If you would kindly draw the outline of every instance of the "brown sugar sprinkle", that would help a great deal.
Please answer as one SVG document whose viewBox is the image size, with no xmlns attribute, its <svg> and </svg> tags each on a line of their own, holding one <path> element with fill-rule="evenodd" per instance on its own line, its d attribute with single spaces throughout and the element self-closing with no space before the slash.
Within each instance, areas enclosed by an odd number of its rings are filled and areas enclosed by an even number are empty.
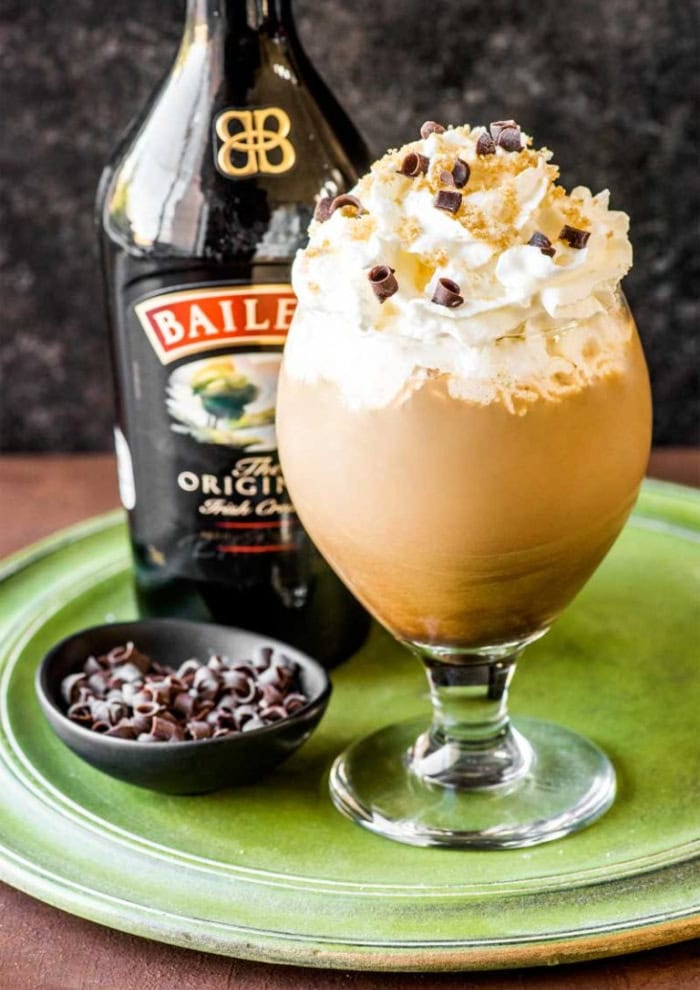
<svg viewBox="0 0 700 990">
<path fill-rule="evenodd" d="M 349 226 L 349 237 L 354 240 L 361 241 L 368 239 L 376 227 L 376 222 L 370 215 L 366 213 L 356 219 L 356 222 Z"/>
<path fill-rule="evenodd" d="M 449 255 L 447 251 L 441 248 L 419 256 L 420 263 L 424 268 L 427 273 L 425 282 L 429 281 L 436 269 L 446 266 L 449 260 Z"/>
<path fill-rule="evenodd" d="M 422 228 L 419 221 L 414 217 L 404 217 L 399 220 L 398 227 L 398 235 L 402 246 L 408 247 L 422 234 Z"/>
<path fill-rule="evenodd" d="M 420 134 L 421 138 L 426 139 L 431 133 L 444 133 L 446 127 L 434 121 L 425 121 L 420 129 Z"/>
<path fill-rule="evenodd" d="M 456 308 L 462 305 L 464 302 L 459 285 L 449 278 L 439 278 L 434 294 L 433 293 L 432 302 L 449 308 Z"/>
<path fill-rule="evenodd" d="M 475 237 L 488 243 L 500 250 L 504 250 L 513 244 L 516 232 L 511 224 L 498 217 L 486 213 L 477 207 L 471 206 L 465 206 L 458 217 L 459 222 Z"/>
<path fill-rule="evenodd" d="M 555 249 L 548 237 L 539 231 L 535 231 L 527 243 L 529 246 L 533 246 L 539 248 L 542 254 L 552 257 L 555 255 Z"/>
<path fill-rule="evenodd" d="M 569 225 L 565 225 L 559 235 L 559 239 L 567 242 L 571 248 L 580 249 L 585 247 L 590 237 L 590 232 Z"/>
<path fill-rule="evenodd" d="M 515 177 L 530 168 L 542 167 L 541 157 L 537 152 L 524 147 L 520 154 L 511 154 L 499 156 L 494 155 L 478 157 L 470 162 L 471 170 L 469 181 L 469 191 L 476 191 L 484 189 L 490 189 L 497 185 L 501 185 L 508 176 Z M 550 182 L 555 182 L 559 174 L 558 166 L 548 164 L 544 165 L 544 172 Z M 559 188 L 555 186 L 552 192 Z"/>
<path fill-rule="evenodd" d="M 385 265 L 376 265 L 369 271 L 368 276 L 373 291 L 379 302 L 383 304 L 386 300 L 395 294 L 398 290 L 399 286 L 394 274 L 395 270 L 389 266 Z"/>
</svg>

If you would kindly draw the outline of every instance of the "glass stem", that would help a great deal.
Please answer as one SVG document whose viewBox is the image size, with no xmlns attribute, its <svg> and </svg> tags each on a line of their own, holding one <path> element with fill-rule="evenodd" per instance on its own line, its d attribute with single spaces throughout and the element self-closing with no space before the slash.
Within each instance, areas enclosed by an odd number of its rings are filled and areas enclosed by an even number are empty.
<svg viewBox="0 0 700 990">
<path fill-rule="evenodd" d="M 510 724 L 507 707 L 508 689 L 525 642 L 490 649 L 465 652 L 445 652 L 428 648 L 413 646 L 424 664 L 429 682 L 433 711 L 432 725 L 418 739 L 409 752 L 409 767 L 426 782 L 459 789 L 492 787 L 510 783 L 522 777 L 532 765 L 532 751 L 526 740 Z"/>
</svg>

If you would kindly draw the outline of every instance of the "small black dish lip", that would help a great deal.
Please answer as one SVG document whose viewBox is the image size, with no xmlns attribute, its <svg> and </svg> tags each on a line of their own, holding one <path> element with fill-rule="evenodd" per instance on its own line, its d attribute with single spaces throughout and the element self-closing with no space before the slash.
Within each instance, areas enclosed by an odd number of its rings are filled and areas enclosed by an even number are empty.
<svg viewBox="0 0 700 990">
<path fill-rule="evenodd" d="M 332 685 L 327 672 L 320 663 L 290 644 L 272 637 L 240 627 L 175 618 L 148 618 L 98 624 L 75 631 L 54 644 L 42 658 L 35 675 L 35 689 L 41 703 L 51 709 L 59 718 L 69 732 L 74 732 L 95 746 L 109 749 L 121 747 L 130 752 L 153 752 L 155 746 L 162 755 L 169 751 L 183 753 L 194 750 L 201 754 L 207 749 L 229 746 L 243 738 L 253 744 L 256 739 L 263 740 L 278 733 L 280 729 L 304 721 L 311 708 L 325 708 L 332 692 Z M 309 698 L 306 704 L 285 718 L 245 733 L 233 733 L 227 736 L 197 740 L 161 741 L 156 744 L 104 735 L 93 731 L 69 718 L 60 700 L 61 677 L 52 687 L 51 671 L 65 649 L 79 638 L 89 638 L 109 631 L 121 636 L 130 635 L 124 642 L 135 641 L 141 630 L 159 631 L 181 629 L 184 635 L 209 631 L 218 635 L 239 635 L 258 640 L 260 645 L 284 652 L 304 670 L 320 678 L 322 686 L 320 691 Z M 62 675 L 77 672 L 77 668 Z M 119 645 L 119 639 L 112 645 Z"/>
</svg>

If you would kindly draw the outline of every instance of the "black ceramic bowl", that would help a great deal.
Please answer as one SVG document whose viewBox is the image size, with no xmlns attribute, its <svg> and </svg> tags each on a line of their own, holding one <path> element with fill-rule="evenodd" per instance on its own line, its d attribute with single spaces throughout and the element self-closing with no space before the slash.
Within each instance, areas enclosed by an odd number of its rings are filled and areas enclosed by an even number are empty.
<svg viewBox="0 0 700 990">
<path fill-rule="evenodd" d="M 167 793 L 182 794 L 205 793 L 227 786 L 253 782 L 288 758 L 312 733 L 327 707 L 332 688 L 325 670 L 317 662 L 292 647 L 265 636 L 230 627 L 172 619 L 155 619 L 102 625 L 78 632 L 52 647 L 38 668 L 35 683 L 40 706 L 55 732 L 71 750 L 97 769 L 133 784 Z M 99 655 L 130 641 L 156 661 L 175 667 L 191 656 L 205 661 L 213 652 L 238 660 L 253 656 L 262 646 L 271 646 L 299 665 L 302 689 L 310 702 L 284 719 L 261 728 L 214 739 L 152 743 L 108 737 L 69 720 L 60 690 L 64 677 L 81 669 L 88 655 Z"/>
</svg>

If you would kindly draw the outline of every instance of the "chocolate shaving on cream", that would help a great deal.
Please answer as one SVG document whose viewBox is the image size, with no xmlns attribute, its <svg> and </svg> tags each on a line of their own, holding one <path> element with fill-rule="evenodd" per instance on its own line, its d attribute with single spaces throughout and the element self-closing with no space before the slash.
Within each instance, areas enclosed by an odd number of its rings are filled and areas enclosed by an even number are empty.
<svg viewBox="0 0 700 990">
<path fill-rule="evenodd" d="M 491 135 L 496 145 L 509 152 L 520 151 L 522 148 L 522 139 L 519 125 L 514 120 L 507 120 L 492 122 L 489 126 Z"/>
<path fill-rule="evenodd" d="M 444 210 L 453 214 L 456 214 L 461 204 L 462 198 L 462 194 L 458 192 L 449 190 L 440 190 L 435 197 L 433 203 L 436 208 Z"/>
<path fill-rule="evenodd" d="M 421 138 L 426 139 L 431 133 L 444 133 L 446 127 L 434 121 L 425 121 L 420 129 Z"/>
<path fill-rule="evenodd" d="M 455 282 L 447 278 L 439 278 L 435 291 L 432 298 L 432 302 L 449 308 L 455 308 L 462 305 L 464 301 L 459 285 Z"/>
<path fill-rule="evenodd" d="M 416 177 L 427 172 L 429 166 L 430 158 L 415 152 L 410 152 L 404 157 L 398 170 L 400 174 L 410 177 Z"/>
<path fill-rule="evenodd" d="M 373 290 L 380 303 L 384 302 L 398 291 L 399 286 L 394 274 L 394 269 L 386 265 L 377 265 L 372 268 L 368 274 L 368 278 L 371 284 Z"/>
<path fill-rule="evenodd" d="M 314 219 L 320 222 L 325 222 L 336 210 L 346 206 L 355 208 L 358 216 L 368 212 L 362 205 L 359 199 L 353 195 L 345 193 L 337 196 L 335 198 L 325 197 L 318 202 L 314 214 Z"/>
<path fill-rule="evenodd" d="M 579 229 L 569 225 L 565 225 L 559 235 L 559 239 L 567 242 L 571 248 L 580 249 L 585 247 L 590 237 L 590 232 Z"/>
<path fill-rule="evenodd" d="M 536 231 L 527 242 L 529 246 L 533 246 L 539 248 L 542 254 L 551 257 L 555 255 L 555 249 L 547 236 L 540 231 Z"/>
<path fill-rule="evenodd" d="M 476 154 L 480 156 L 494 155 L 496 151 L 496 146 L 494 140 L 487 132 L 483 132 L 477 140 L 476 149 Z"/>
<path fill-rule="evenodd" d="M 451 170 L 443 169 L 440 173 L 439 178 L 442 183 L 448 185 L 453 185 L 458 188 L 465 187 L 470 175 L 470 168 L 468 164 L 460 158 L 456 160 Z"/>
</svg>

